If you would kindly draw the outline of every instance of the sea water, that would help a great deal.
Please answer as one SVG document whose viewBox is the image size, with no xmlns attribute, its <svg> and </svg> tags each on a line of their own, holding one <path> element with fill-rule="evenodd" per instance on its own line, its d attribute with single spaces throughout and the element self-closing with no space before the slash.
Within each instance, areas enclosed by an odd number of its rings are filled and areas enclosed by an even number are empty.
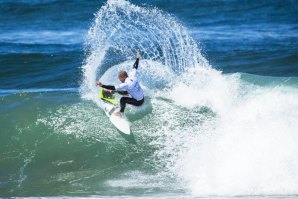
<svg viewBox="0 0 298 199">
<path fill-rule="evenodd" d="M 232 0 L 198 1 L 165 1 L 161 0 L 141 1 L 110 0 L 106 1 L 5 0 L 0 2 L 0 79 L 0 197 L 42 197 L 141 198 L 297 198 L 298 192 L 298 7 L 295 1 L 236 1 Z M 94 82 L 99 80 L 106 84 L 118 84 L 117 76 L 118 70 L 130 70 L 134 62 L 136 50 L 141 54 L 138 78 L 145 91 L 145 104 L 139 108 L 128 106 L 125 113 L 131 123 L 132 135 L 126 136 L 117 131 L 99 107 L 98 90 Z"/>
</svg>

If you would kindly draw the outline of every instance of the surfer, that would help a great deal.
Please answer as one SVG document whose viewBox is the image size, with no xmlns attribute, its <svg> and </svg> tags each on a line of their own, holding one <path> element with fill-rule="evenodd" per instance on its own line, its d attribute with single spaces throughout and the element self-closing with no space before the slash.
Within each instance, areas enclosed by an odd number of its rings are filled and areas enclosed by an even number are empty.
<svg viewBox="0 0 298 199">
<path fill-rule="evenodd" d="M 144 102 L 144 93 L 137 79 L 136 75 L 139 63 L 140 55 L 138 51 L 136 54 L 136 60 L 131 71 L 129 75 L 128 75 L 126 71 L 121 71 L 118 73 L 118 77 L 121 83 L 122 84 L 114 85 L 116 86 L 110 85 L 105 85 L 98 81 L 95 84 L 107 90 L 112 91 L 118 91 L 120 94 L 124 92 L 128 94 L 132 97 L 122 97 L 120 100 L 120 111 L 115 111 L 113 114 L 121 117 L 124 112 L 127 103 L 135 106 L 139 106 L 143 104 Z"/>
</svg>

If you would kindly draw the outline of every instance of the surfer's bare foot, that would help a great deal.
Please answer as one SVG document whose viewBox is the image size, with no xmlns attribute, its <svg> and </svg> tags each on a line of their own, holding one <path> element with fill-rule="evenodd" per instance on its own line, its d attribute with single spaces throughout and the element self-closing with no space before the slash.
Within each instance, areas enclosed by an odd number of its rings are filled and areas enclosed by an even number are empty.
<svg viewBox="0 0 298 199">
<path fill-rule="evenodd" d="M 122 113 L 119 111 L 117 111 L 112 114 L 115 116 L 122 117 Z"/>
</svg>

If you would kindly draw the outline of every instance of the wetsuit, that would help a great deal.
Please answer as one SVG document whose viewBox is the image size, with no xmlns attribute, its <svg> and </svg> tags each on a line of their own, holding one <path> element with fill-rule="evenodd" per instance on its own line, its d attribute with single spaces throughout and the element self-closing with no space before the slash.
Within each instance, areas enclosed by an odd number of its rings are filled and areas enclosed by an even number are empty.
<svg viewBox="0 0 298 199">
<path fill-rule="evenodd" d="M 144 95 L 143 90 L 140 85 L 137 79 L 136 75 L 139 63 L 139 58 L 137 58 L 133 66 L 133 68 L 129 75 L 125 80 L 124 82 L 120 84 L 115 86 L 107 85 L 102 85 L 103 88 L 111 90 L 121 91 L 121 92 L 125 91 L 131 95 L 131 97 L 122 97 L 120 100 L 120 112 L 124 112 L 126 104 L 130 104 L 135 106 L 139 106 L 143 104 L 144 100 Z"/>
</svg>

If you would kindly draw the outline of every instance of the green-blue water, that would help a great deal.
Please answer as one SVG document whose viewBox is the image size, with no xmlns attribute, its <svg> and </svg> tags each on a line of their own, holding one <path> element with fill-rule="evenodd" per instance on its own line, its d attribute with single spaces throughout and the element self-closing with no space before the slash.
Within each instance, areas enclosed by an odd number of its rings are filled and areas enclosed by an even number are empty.
<svg viewBox="0 0 298 199">
<path fill-rule="evenodd" d="M 237 198 L 296 198 L 298 193 L 298 99 L 298 24 L 298 7 L 295 1 L 170 1 L 81 1 L 29 0 L 15 1 L 5 0 L 0 2 L 0 149 L 0 197 L 70 197 L 131 198 L 135 197 L 162 198 L 228 197 Z M 138 77 L 145 91 L 145 104 L 140 108 L 128 106 L 126 112 L 133 132 L 131 136 L 125 136 L 115 129 L 101 109 L 95 81 L 100 80 L 108 84 L 117 84 L 117 72 L 121 69 L 130 70 L 137 49 L 141 52 L 141 59 Z"/>
</svg>

